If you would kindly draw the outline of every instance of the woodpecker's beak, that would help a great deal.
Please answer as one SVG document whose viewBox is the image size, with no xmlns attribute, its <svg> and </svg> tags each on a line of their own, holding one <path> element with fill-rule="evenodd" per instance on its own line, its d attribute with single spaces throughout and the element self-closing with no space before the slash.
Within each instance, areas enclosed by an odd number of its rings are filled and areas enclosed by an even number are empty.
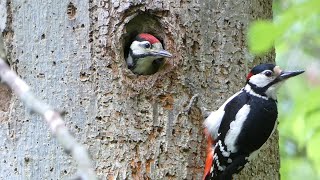
<svg viewBox="0 0 320 180">
<path fill-rule="evenodd" d="M 278 81 L 283 81 L 287 79 L 298 75 L 303 73 L 305 71 L 299 70 L 301 71 L 292 71 L 290 72 L 282 71 L 278 77 L 277 76 Z"/>
<path fill-rule="evenodd" d="M 152 51 L 150 52 L 152 56 L 156 56 L 160 58 L 167 57 L 172 57 L 172 54 L 165 50 L 161 50 L 157 51 Z"/>
</svg>

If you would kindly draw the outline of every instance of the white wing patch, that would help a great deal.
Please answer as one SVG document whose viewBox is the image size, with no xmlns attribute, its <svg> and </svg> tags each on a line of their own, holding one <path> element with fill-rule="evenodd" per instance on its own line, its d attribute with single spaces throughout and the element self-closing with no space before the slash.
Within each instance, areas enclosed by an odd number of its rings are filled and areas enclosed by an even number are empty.
<svg viewBox="0 0 320 180">
<path fill-rule="evenodd" d="M 224 171 L 226 167 L 227 166 L 222 166 L 221 167 L 220 162 L 216 153 L 215 153 L 213 157 L 214 162 L 215 162 L 217 167 L 219 171 Z"/>
<path fill-rule="evenodd" d="M 237 148 L 235 144 L 238 137 L 241 131 L 243 124 L 247 118 L 248 115 L 250 111 L 250 105 L 246 104 L 238 111 L 238 112 L 235 117 L 235 120 L 230 123 L 230 128 L 227 133 L 225 139 L 224 143 L 227 147 L 227 150 L 233 153 L 237 152 Z"/>
<path fill-rule="evenodd" d="M 217 144 L 219 147 L 220 152 L 221 152 L 224 157 L 229 157 L 230 156 L 230 152 L 229 152 L 226 150 L 225 149 L 223 145 L 222 144 L 221 140 L 219 140 Z"/>
<path fill-rule="evenodd" d="M 211 112 L 211 113 L 206 119 L 204 123 L 204 125 L 213 138 L 213 139 L 217 139 L 218 135 L 218 131 L 222 120 L 225 113 L 224 109 L 227 103 L 228 103 L 235 97 L 241 93 L 243 91 L 239 91 L 232 96 L 216 111 Z"/>
</svg>

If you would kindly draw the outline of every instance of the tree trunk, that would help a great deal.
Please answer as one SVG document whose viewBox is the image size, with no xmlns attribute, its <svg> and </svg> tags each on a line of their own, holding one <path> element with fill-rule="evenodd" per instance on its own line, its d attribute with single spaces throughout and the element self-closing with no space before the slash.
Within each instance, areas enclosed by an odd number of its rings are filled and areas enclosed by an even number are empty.
<svg viewBox="0 0 320 180">
<path fill-rule="evenodd" d="M 95 164 L 100 179 L 164 179 L 201 179 L 204 167 L 205 153 L 205 142 L 203 132 L 203 119 L 200 108 L 204 107 L 214 110 L 244 85 L 246 74 L 249 68 L 261 62 L 274 62 L 274 51 L 261 58 L 250 56 L 246 47 L 245 35 L 249 22 L 259 18 L 272 18 L 272 0 L 213 1 L 209 0 L 199 1 L 127 1 L 123 0 L 111 1 L 96 0 L 92 1 L 44 1 L 32 0 L 24 1 L 8 0 L 0 3 L 0 8 L 7 11 L 0 21 L 5 22 L 4 36 L 12 67 L 31 85 L 36 94 L 50 104 L 64 112 L 67 125 L 79 140 L 87 146 Z M 75 172 L 75 167 L 71 158 L 65 154 L 50 133 L 44 121 L 24 108 L 18 99 L 14 96 L 7 100 L 5 118 L 0 120 L 0 177 L 4 179 L 62 179 Z M 156 74 L 148 76 L 137 76 L 128 70 L 124 58 L 129 41 L 139 32 L 149 32 L 160 38 L 164 43 L 166 49 L 175 56 L 171 59 L 167 59 L 165 66 Z M 244 170 L 239 179 L 279 179 L 279 160 L 277 135 L 275 135 L 253 164 Z M 189 113 L 184 111 L 191 97 L 196 94 L 200 94 L 197 103 L 193 104 Z"/>
</svg>

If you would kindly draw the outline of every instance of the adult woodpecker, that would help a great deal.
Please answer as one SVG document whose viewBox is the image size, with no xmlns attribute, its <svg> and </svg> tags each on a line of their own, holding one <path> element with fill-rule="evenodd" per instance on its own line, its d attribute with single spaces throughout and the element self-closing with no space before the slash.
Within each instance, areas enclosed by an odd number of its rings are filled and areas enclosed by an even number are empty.
<svg viewBox="0 0 320 180">
<path fill-rule="evenodd" d="M 260 64 L 252 69 L 247 76 L 247 81 L 245 87 L 231 97 L 217 110 L 211 113 L 206 119 L 204 123 L 208 144 L 206 165 L 205 169 L 204 180 L 232 180 L 232 175 L 241 171 L 246 163 L 250 161 L 275 130 L 277 118 L 277 99 L 276 94 L 280 85 L 287 79 L 303 73 L 305 71 L 292 71 L 290 72 L 282 71 L 279 67 L 272 64 Z"/>
<path fill-rule="evenodd" d="M 129 70 L 130 69 L 136 74 L 144 75 L 148 75 L 156 73 L 163 64 L 164 63 L 164 59 L 162 58 L 168 57 L 172 57 L 172 55 L 167 51 L 163 49 L 163 47 L 161 43 L 157 38 L 150 34 L 144 33 L 140 33 L 142 34 L 137 35 L 134 40 L 130 46 L 129 52 L 128 56 L 126 60 Z"/>
</svg>

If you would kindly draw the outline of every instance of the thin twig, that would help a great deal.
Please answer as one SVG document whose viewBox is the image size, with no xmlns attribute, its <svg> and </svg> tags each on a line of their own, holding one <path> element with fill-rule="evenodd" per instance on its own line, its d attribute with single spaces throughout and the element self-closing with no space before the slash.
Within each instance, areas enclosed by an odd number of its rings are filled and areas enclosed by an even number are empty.
<svg viewBox="0 0 320 180">
<path fill-rule="evenodd" d="M 184 112 L 189 114 L 191 110 L 191 108 L 193 104 L 198 97 L 200 95 L 196 94 L 192 96 L 189 102 L 189 103 L 185 109 Z"/>
<path fill-rule="evenodd" d="M 3 82 L 7 84 L 20 99 L 25 103 L 26 107 L 33 111 L 42 115 L 47 122 L 52 132 L 64 148 L 66 152 L 71 154 L 74 159 L 78 164 L 79 178 L 85 180 L 92 180 L 97 179 L 92 164 L 91 160 L 85 147 L 81 144 L 77 142 L 75 138 L 71 135 L 66 127 L 60 114 L 48 105 L 41 101 L 37 99 L 35 95 L 31 91 L 29 86 L 20 78 L 17 75 L 14 71 L 13 72 L 1 57 L 0 59 L 0 77 Z"/>
</svg>

